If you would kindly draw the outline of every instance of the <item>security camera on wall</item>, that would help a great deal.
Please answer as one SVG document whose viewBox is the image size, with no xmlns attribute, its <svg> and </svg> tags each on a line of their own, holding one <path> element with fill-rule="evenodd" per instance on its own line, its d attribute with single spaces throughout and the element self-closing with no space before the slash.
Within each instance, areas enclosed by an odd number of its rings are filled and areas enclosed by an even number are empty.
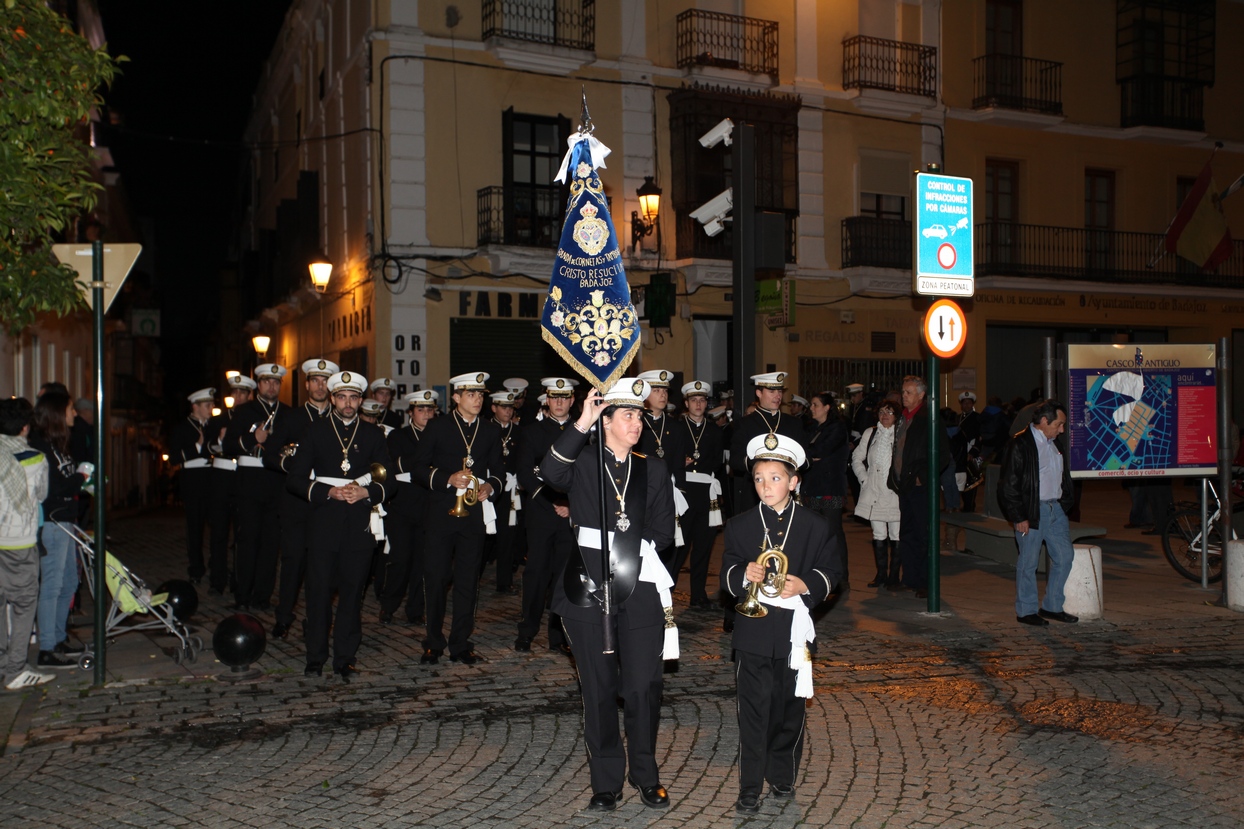
<svg viewBox="0 0 1244 829">
<path fill-rule="evenodd" d="M 691 212 L 691 217 L 702 224 L 707 235 L 711 237 L 716 235 L 724 229 L 724 223 L 733 206 L 732 189 L 727 189 L 696 210 Z"/>
<path fill-rule="evenodd" d="M 733 122 L 728 117 L 717 124 L 705 134 L 699 138 L 699 143 L 706 148 L 711 148 L 724 141 L 726 146 L 730 146 L 732 142 L 731 138 L 733 127 Z"/>
</svg>

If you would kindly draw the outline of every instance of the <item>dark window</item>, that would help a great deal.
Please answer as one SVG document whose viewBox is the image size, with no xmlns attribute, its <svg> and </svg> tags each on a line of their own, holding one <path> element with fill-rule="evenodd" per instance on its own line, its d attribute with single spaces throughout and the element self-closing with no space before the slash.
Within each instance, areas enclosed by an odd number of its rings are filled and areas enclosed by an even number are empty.
<svg viewBox="0 0 1244 829">
<path fill-rule="evenodd" d="M 906 206 L 907 198 L 902 196 L 873 193 L 861 193 L 859 216 L 896 220 L 905 220 L 907 216 Z"/>
<path fill-rule="evenodd" d="M 985 210 L 987 261 L 1000 264 L 1008 264 L 1015 261 L 1016 225 L 1019 221 L 1019 165 L 1014 162 L 986 159 Z"/>
<path fill-rule="evenodd" d="M 1088 169 L 1085 173 L 1085 215 L 1086 241 L 1085 264 L 1089 271 L 1110 271 L 1113 266 L 1111 245 L 1115 220 L 1115 175 L 1113 171 Z"/>
<path fill-rule="evenodd" d="M 1023 55 L 1022 30 L 1023 8 L 1022 0 L 986 0 L 986 55 Z"/>
<path fill-rule="evenodd" d="M 1215 30 L 1215 0 L 1117 0 L 1116 47 L 1116 78 L 1120 85 L 1122 126 L 1156 126 L 1200 131 L 1204 128 L 1203 107 L 1204 87 L 1214 84 Z"/>
<path fill-rule="evenodd" d="M 558 243 L 567 192 L 566 186 L 553 181 L 561 162 L 570 130 L 569 119 L 514 113 L 512 108 L 503 113 L 504 203 L 504 242 L 508 244 L 550 247 Z"/>
</svg>

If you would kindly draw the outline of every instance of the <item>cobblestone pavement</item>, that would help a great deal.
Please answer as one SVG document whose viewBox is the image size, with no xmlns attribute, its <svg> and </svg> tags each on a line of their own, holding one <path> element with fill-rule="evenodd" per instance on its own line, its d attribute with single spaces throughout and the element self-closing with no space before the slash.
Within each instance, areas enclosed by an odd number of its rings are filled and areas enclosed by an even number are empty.
<svg viewBox="0 0 1244 829">
<path fill-rule="evenodd" d="M 531 655 L 511 651 L 519 597 L 495 593 L 490 573 L 483 578 L 476 642 L 486 664 L 418 666 L 422 629 L 378 625 L 374 600 L 367 604 L 359 677 L 353 684 L 303 678 L 300 642 L 270 640 L 259 680 L 232 684 L 216 679 L 226 670 L 206 652 L 195 665 L 177 667 L 167 654 L 172 639 L 125 635 L 107 652 L 111 684 L 92 690 L 86 674 L 64 674 L 44 689 L 2 697 L 0 729 L 12 724 L 0 769 L 0 820 L 4 827 L 158 826 L 437 827 L 661 826 L 1044 827 L 1239 827 L 1244 821 L 1239 769 L 1244 755 L 1244 619 L 1205 602 L 1217 596 L 1178 578 L 1149 537 L 1119 529 L 1102 543 L 1107 574 L 1106 621 L 1033 629 L 1014 624 L 1012 571 L 965 554 L 943 554 L 943 616 L 923 614 L 924 602 L 862 587 L 871 574 L 865 528 L 848 524 L 856 585 L 819 619 L 816 695 L 808 704 L 807 747 L 794 802 L 765 801 L 757 817 L 735 817 L 737 731 L 729 645 L 718 614 L 684 610 L 679 617 L 684 657 L 667 676 L 658 757 L 673 804 L 667 812 L 645 809 L 631 789 L 617 813 L 582 812 L 590 795 L 578 689 L 571 661 L 537 643 Z M 172 510 L 112 522 L 110 549 L 150 584 L 180 575 L 181 518 Z M 1115 487 L 1101 490 L 1101 512 L 1084 518 L 1116 529 L 1127 519 Z M 205 639 L 227 612 L 223 601 L 204 596 L 196 620 Z M 687 604 L 685 575 L 675 603 Z"/>
</svg>

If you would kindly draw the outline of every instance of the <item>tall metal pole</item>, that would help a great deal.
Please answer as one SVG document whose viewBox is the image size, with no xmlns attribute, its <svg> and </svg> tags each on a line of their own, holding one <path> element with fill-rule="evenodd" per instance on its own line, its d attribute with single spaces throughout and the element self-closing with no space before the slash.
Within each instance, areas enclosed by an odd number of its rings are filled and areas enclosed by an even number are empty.
<svg viewBox="0 0 1244 829">
<path fill-rule="evenodd" d="M 931 613 L 940 612 L 940 461 L 939 454 L 940 444 L 938 432 L 941 428 L 939 405 L 940 397 L 938 392 L 940 372 L 940 358 L 930 350 L 927 362 L 926 382 L 928 390 L 925 403 L 928 410 L 928 443 L 927 454 L 929 465 L 926 476 L 926 489 L 928 516 L 927 559 L 927 610 Z"/>
<path fill-rule="evenodd" d="M 1045 399 L 1052 399 L 1057 397 L 1056 392 L 1057 388 L 1056 375 L 1055 344 L 1054 337 L 1048 336 L 1043 339 L 1042 366 L 1042 378 L 1043 392 Z"/>
<path fill-rule="evenodd" d="M 1229 338 L 1221 337 L 1217 344 L 1218 418 L 1218 477 L 1220 513 L 1220 538 L 1222 542 L 1221 554 L 1224 558 L 1224 570 L 1228 542 L 1233 538 L 1232 533 L 1233 526 L 1231 504 L 1231 474 L 1233 458 L 1231 452 L 1233 422 L 1231 417 L 1232 367 Z M 1227 603 L 1227 577 L 1221 578 L 1222 592 L 1220 603 L 1225 607 Z"/>
<path fill-rule="evenodd" d="M 106 459 L 105 442 L 106 430 L 104 347 L 104 247 L 102 241 L 97 240 L 92 243 L 92 295 L 94 334 L 95 430 L 94 550 L 95 591 L 94 602 L 94 686 L 104 686 L 106 679 L 106 607 L 109 595 L 106 576 L 106 528 L 105 521 Z"/>
<path fill-rule="evenodd" d="M 756 324 L 755 301 L 755 134 L 753 125 L 743 123 L 736 126 L 732 148 L 733 233 L 733 341 L 732 346 L 733 368 L 732 380 L 735 391 L 735 422 L 740 423 L 752 398 L 746 396 L 747 380 L 755 372 L 756 362 L 755 330 Z M 735 475 L 735 504 L 748 503 L 746 493 L 750 483 L 746 475 Z"/>
</svg>

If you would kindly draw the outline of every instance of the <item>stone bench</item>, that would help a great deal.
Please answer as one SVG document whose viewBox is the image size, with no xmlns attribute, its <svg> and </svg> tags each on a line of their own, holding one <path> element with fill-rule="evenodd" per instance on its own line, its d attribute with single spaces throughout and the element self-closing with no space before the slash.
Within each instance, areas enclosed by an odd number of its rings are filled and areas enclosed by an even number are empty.
<svg viewBox="0 0 1244 829">
<path fill-rule="evenodd" d="M 1017 561 L 1018 553 L 1013 528 L 1005 519 L 974 513 L 952 512 L 941 512 L 940 519 L 943 524 L 963 530 L 964 540 L 962 547 L 955 543 L 955 548 L 1014 567 Z M 1108 532 L 1105 527 L 1069 522 L 1071 540 L 1073 544 L 1080 539 L 1105 536 Z M 1046 556 L 1042 554 L 1038 567 L 1039 572 L 1047 572 Z"/>
</svg>

